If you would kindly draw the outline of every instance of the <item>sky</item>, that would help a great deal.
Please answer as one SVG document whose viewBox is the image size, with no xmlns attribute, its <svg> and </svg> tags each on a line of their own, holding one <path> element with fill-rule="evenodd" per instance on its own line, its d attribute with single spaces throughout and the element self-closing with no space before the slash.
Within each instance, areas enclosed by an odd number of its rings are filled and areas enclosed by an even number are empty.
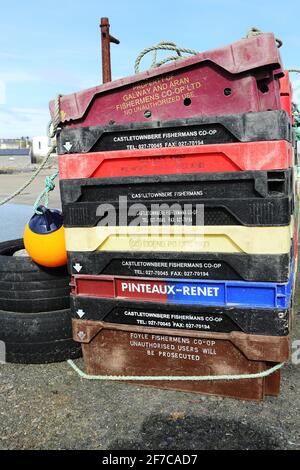
<svg viewBox="0 0 300 470">
<path fill-rule="evenodd" d="M 112 45 L 112 63 L 113 79 L 133 74 L 135 60 L 140 51 L 163 40 L 173 41 L 182 47 L 192 48 L 201 51 L 213 49 L 236 41 L 245 36 L 248 29 L 254 25 L 264 31 L 271 31 L 283 40 L 282 55 L 285 68 L 300 68 L 300 53 L 299 0 L 293 0 L 181 0 L 105 0 L 0 0 L 0 138 L 12 138 L 24 136 L 44 135 L 49 117 L 48 104 L 58 93 L 67 94 L 101 84 L 101 63 L 99 21 L 102 16 L 110 17 L 111 34 L 121 40 L 120 45 Z M 300 105 L 300 74 L 292 74 L 296 100 Z M 146 60 L 142 63 L 142 68 L 149 68 L 150 62 Z"/>
</svg>

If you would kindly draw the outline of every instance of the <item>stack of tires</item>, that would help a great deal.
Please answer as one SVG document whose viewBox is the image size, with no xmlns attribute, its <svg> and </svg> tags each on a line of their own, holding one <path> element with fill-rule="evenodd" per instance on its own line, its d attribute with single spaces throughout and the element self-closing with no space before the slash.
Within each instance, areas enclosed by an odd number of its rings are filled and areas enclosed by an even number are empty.
<svg viewBox="0 0 300 470">
<path fill-rule="evenodd" d="M 62 361 L 80 356 L 80 345 L 72 340 L 71 316 L 70 311 L 70 279 L 66 268 L 49 269 L 38 265 L 27 256 L 15 256 L 18 252 L 24 248 L 23 239 L 0 243 L 0 331 L 1 351 L 5 350 L 5 361 L 15 363 L 46 363 Z"/>
</svg>

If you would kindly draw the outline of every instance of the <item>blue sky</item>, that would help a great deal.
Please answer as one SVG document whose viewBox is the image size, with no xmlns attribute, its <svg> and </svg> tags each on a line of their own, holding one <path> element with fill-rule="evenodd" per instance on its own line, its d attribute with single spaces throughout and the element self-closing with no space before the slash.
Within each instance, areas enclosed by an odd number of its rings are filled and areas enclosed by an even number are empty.
<svg viewBox="0 0 300 470">
<path fill-rule="evenodd" d="M 300 68 L 299 0 L 250 0 L 160 0 L 105 0 L 12 0 L 8 2 L 0 0 L 0 138 L 7 137 L 42 135 L 49 117 L 48 102 L 58 93 L 66 94 L 99 84 L 101 79 L 100 37 L 98 24 L 101 16 L 109 16 L 111 25 L 111 33 L 121 40 L 120 46 L 112 45 L 113 79 L 132 74 L 135 58 L 142 49 L 163 40 L 171 40 L 184 47 L 188 47 L 201 51 L 218 47 L 242 38 L 251 26 L 256 26 L 265 31 L 272 31 L 285 42 L 281 52 L 286 68 Z M 300 102 L 300 75 L 293 74 L 297 101 Z M 149 64 L 145 61 L 144 68 Z"/>
</svg>

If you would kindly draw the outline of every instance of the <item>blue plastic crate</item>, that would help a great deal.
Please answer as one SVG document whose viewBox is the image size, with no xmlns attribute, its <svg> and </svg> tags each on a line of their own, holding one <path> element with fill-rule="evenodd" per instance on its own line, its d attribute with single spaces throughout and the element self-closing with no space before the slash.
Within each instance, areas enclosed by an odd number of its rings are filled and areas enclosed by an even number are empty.
<svg viewBox="0 0 300 470">
<path fill-rule="evenodd" d="M 183 280 L 175 281 L 172 279 L 166 281 L 167 285 L 172 287 L 168 288 L 167 299 L 167 303 L 207 305 L 211 305 L 229 307 L 269 308 L 276 309 L 284 309 L 290 306 L 294 274 L 292 272 L 289 282 L 284 284 L 258 282 L 228 281 L 187 281 Z"/>
</svg>

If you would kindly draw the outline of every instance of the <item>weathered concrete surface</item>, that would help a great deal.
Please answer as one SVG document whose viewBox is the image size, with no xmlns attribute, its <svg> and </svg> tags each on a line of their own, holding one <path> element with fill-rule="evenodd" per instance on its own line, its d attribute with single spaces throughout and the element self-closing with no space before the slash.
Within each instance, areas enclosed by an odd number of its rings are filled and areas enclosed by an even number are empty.
<svg viewBox="0 0 300 470">
<path fill-rule="evenodd" d="M 15 198 L 12 202 L 16 204 L 32 205 L 45 186 L 45 177 L 51 175 L 55 172 L 55 168 L 49 168 L 42 171 L 31 185 L 24 190 L 20 195 Z M 24 173 L 25 172 L 10 174 L 1 174 L 1 164 L 0 167 L 0 201 L 2 200 L 19 188 L 31 177 L 32 171 Z M 57 178 L 55 182 L 57 183 L 55 190 L 51 192 L 50 199 L 51 203 L 51 207 L 60 208 L 61 206 L 59 188 L 59 179 Z"/>
<path fill-rule="evenodd" d="M 163 391 L 116 383 L 100 382 L 92 382 L 80 379 L 66 363 L 41 366 L 0 365 L 0 420 L 1 426 L 0 449 L 102 449 L 106 450 L 125 449 L 159 450 L 242 449 L 300 449 L 300 397 L 299 393 L 300 373 L 300 365 L 287 365 L 283 371 L 282 389 L 280 398 L 267 398 L 265 402 L 244 402 L 170 391 Z M 300 339 L 300 315 L 294 334 L 295 338 Z M 299 301 L 297 296 L 297 312 L 299 312 Z"/>
</svg>

